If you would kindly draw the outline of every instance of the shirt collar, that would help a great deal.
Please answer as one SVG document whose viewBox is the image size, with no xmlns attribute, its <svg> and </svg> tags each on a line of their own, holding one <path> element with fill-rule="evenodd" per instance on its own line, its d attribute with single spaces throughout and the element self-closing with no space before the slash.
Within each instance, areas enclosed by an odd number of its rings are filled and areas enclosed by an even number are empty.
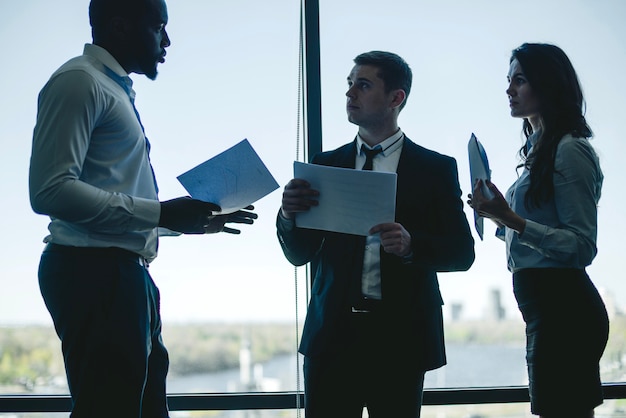
<svg viewBox="0 0 626 418">
<path fill-rule="evenodd" d="M 380 146 L 383 149 L 382 154 L 384 156 L 388 156 L 402 146 L 402 142 L 401 139 L 405 136 L 401 129 L 398 129 L 398 131 L 374 147 Z M 358 133 L 356 139 L 357 141 L 357 148 L 360 152 L 362 145 L 364 145 L 369 149 L 373 148 L 366 144 Z"/>
<path fill-rule="evenodd" d="M 537 130 L 537 131 L 532 133 L 528 138 L 528 142 L 530 143 L 531 146 L 537 145 L 536 144 L 542 132 L 541 130 Z"/>
<path fill-rule="evenodd" d="M 533 147 L 536 145 L 539 138 L 541 134 L 541 130 L 539 130 L 533 133 L 527 138 L 525 146 L 527 155 L 529 155 Z"/>
<path fill-rule="evenodd" d="M 112 71 L 116 75 L 120 77 L 126 86 L 125 89 L 132 98 L 134 98 L 134 91 L 132 88 L 133 83 L 129 75 L 113 56 L 104 48 L 94 44 L 85 44 L 84 48 L 83 55 L 91 57 L 101 62 L 104 66 Z"/>
<path fill-rule="evenodd" d="M 93 44 L 85 44 L 83 54 L 84 55 L 92 57 L 100 61 L 106 66 L 112 70 L 118 75 L 122 77 L 128 77 L 129 75 L 113 56 L 105 49 L 97 45 Z"/>
</svg>

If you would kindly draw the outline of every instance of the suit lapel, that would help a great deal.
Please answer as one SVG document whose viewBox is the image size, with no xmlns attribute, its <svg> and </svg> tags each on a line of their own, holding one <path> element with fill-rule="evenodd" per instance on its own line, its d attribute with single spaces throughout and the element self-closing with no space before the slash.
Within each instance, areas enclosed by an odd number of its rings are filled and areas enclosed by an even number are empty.
<svg viewBox="0 0 626 418">
<path fill-rule="evenodd" d="M 398 165 L 398 172 L 403 171 L 415 171 L 415 169 L 420 167 L 419 163 L 423 156 L 418 145 L 413 142 L 407 137 L 405 136 L 404 142 L 403 146 L 402 151 Z"/>
<path fill-rule="evenodd" d="M 341 148 L 338 153 L 337 157 L 336 166 L 343 168 L 350 168 L 355 169 L 356 151 L 356 136 L 354 141 L 347 146 Z"/>
</svg>

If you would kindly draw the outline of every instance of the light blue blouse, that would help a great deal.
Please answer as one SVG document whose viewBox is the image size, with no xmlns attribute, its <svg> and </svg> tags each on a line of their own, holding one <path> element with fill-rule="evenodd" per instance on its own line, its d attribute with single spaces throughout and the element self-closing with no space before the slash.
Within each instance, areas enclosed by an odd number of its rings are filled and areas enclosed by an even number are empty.
<svg viewBox="0 0 626 418">
<path fill-rule="evenodd" d="M 591 264 L 597 252 L 596 242 L 597 236 L 597 207 L 601 194 L 603 176 L 597 155 L 587 139 L 565 135 L 558 145 L 555 159 L 554 188 L 554 196 L 549 202 L 543 202 L 539 208 L 533 206 L 529 209 L 524 206 L 524 197 L 530 185 L 529 171 L 525 168 L 521 175 L 506 193 L 506 198 L 512 209 L 520 216 L 526 219 L 526 226 L 522 235 L 509 228 L 504 227 L 508 267 L 513 272 L 526 268 L 543 268 L 550 267 L 573 268 L 583 268 Z M 530 136 L 531 145 L 534 138 Z"/>
</svg>

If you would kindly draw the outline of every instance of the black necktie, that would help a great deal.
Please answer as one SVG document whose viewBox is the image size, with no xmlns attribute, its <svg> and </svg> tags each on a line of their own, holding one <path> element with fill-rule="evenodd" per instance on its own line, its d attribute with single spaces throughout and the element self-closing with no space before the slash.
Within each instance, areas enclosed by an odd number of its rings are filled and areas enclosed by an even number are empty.
<svg viewBox="0 0 626 418">
<path fill-rule="evenodd" d="M 363 310 L 368 311 L 373 309 L 373 307 L 367 304 L 368 300 L 364 296 L 362 292 L 362 276 L 356 273 L 361 273 L 361 266 L 355 266 L 354 273 L 351 282 L 351 301 L 353 313 L 355 310 Z M 373 161 L 374 157 L 383 151 L 382 147 L 379 145 L 372 149 L 367 148 L 363 143 L 361 146 L 361 151 L 366 155 L 366 160 L 361 170 L 366 170 L 373 171 Z M 363 252 L 366 240 L 366 237 L 359 237 L 360 247 L 360 251 Z M 360 258 L 362 264 L 362 258 Z"/>
<path fill-rule="evenodd" d="M 366 154 L 366 160 L 362 168 L 362 170 L 373 170 L 373 158 L 378 154 L 382 152 L 383 150 L 380 146 L 376 146 L 376 147 L 372 149 L 368 149 L 363 143 L 361 147 L 362 152 Z"/>
</svg>

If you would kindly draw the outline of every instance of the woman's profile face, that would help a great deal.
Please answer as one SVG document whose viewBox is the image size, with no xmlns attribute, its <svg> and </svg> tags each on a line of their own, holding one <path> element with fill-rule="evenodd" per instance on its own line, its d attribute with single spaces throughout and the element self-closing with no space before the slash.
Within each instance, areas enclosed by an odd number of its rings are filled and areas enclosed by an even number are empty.
<svg viewBox="0 0 626 418">
<path fill-rule="evenodd" d="M 519 62 L 517 59 L 513 59 L 510 65 L 509 72 L 507 77 L 509 84 L 506 92 L 508 96 L 511 116 L 521 118 L 528 118 L 534 126 L 533 121 L 538 121 L 540 116 L 540 102 L 527 79 Z"/>
</svg>

